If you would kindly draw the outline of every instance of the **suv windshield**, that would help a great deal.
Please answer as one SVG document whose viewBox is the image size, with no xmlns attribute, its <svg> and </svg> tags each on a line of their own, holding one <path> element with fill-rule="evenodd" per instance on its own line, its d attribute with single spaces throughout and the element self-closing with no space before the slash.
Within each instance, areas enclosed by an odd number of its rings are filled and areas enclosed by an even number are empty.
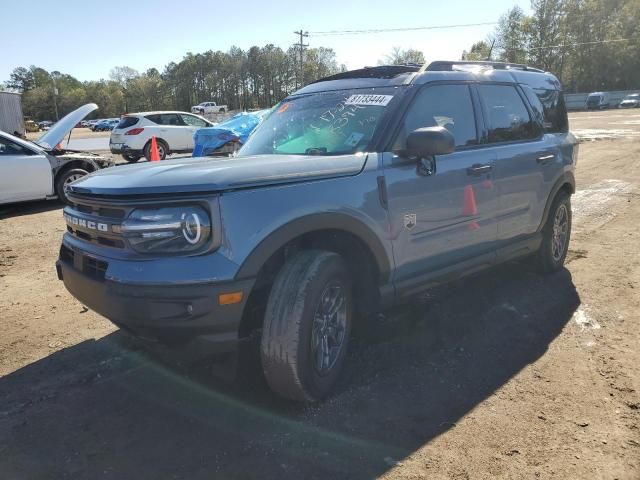
<svg viewBox="0 0 640 480">
<path fill-rule="evenodd" d="M 398 87 L 345 90 L 309 94 L 287 99 L 278 104 L 249 139 L 240 152 L 241 156 L 265 154 L 317 155 L 331 155 L 348 154 L 366 151 L 373 138 L 376 128 L 386 109 L 398 91 Z"/>
</svg>

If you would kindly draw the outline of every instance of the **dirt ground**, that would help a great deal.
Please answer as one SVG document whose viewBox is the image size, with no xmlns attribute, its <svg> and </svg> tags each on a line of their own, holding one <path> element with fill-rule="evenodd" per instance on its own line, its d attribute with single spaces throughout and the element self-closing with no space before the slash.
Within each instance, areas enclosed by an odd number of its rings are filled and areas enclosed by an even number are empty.
<svg viewBox="0 0 640 480">
<path fill-rule="evenodd" d="M 566 270 L 542 277 L 522 263 L 513 263 L 434 291 L 406 310 L 390 313 L 354 338 L 349 361 L 335 397 L 320 405 L 302 406 L 275 399 L 249 361 L 235 384 L 220 379 L 211 372 L 218 364 L 190 366 L 149 355 L 123 333 L 71 297 L 56 278 L 54 264 L 64 226 L 58 203 L 40 203 L 0 208 L 0 478 L 9 479 L 103 478 L 107 479 L 452 478 L 640 479 L 640 134 L 640 110 L 570 114 L 572 129 L 583 137 L 577 169 L 578 192 L 573 198 L 574 228 Z"/>
</svg>

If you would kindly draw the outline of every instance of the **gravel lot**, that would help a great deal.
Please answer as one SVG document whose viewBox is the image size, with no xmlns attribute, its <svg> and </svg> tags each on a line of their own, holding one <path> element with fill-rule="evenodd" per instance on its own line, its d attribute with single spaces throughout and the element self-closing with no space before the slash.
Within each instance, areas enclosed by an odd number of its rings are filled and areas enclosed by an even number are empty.
<svg viewBox="0 0 640 480">
<path fill-rule="evenodd" d="M 551 276 L 541 276 L 517 262 L 434 291 L 403 311 L 393 312 L 357 335 L 336 396 L 324 404 L 303 407 L 272 397 L 251 362 L 242 362 L 240 379 L 233 384 L 214 375 L 219 363 L 189 365 L 147 354 L 106 320 L 86 309 L 66 292 L 53 267 L 64 227 L 59 203 L 36 203 L 0 208 L 0 475 L 3 479 L 98 478 L 112 479 L 311 478 L 573 478 L 640 479 L 640 138 L 640 110 L 571 113 L 571 128 L 583 138 L 577 169 L 578 193 L 573 197 L 574 231 L 566 270 Z"/>
</svg>

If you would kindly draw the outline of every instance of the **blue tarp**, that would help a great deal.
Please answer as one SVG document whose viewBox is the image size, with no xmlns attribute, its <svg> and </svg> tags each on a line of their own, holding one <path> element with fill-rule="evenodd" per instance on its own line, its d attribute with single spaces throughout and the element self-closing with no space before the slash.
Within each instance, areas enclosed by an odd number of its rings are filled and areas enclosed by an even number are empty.
<svg viewBox="0 0 640 480">
<path fill-rule="evenodd" d="M 194 144 L 193 157 L 205 156 L 210 154 L 230 141 L 238 141 L 242 144 L 246 141 L 248 137 L 262 119 L 270 110 L 268 109 L 255 112 L 242 112 L 227 120 L 213 127 L 208 127 L 197 130 L 194 134 Z"/>
</svg>

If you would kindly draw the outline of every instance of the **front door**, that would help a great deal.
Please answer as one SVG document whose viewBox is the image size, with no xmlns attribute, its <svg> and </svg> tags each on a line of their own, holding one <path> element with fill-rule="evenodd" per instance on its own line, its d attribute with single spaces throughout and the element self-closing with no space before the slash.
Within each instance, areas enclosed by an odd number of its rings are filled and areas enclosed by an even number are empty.
<svg viewBox="0 0 640 480">
<path fill-rule="evenodd" d="M 185 125 L 183 133 L 184 133 L 184 139 L 183 141 L 186 145 L 185 149 L 194 149 L 194 134 L 200 129 L 208 126 L 206 122 L 199 118 L 195 116 L 187 114 L 180 114 L 180 116 Z"/>
<path fill-rule="evenodd" d="M 34 151 L 0 135 L 0 203 L 5 203 L 29 200 L 42 199 L 53 193 L 51 166 L 45 154 Z"/>
<path fill-rule="evenodd" d="M 475 113 L 479 107 L 468 84 L 438 84 L 425 86 L 417 95 L 404 118 L 399 138 L 395 141 L 393 151 L 401 151 L 407 134 L 420 127 L 442 126 L 449 130 L 455 138 L 456 152 L 435 158 L 435 170 L 426 170 L 416 158 L 408 158 L 389 152 L 385 153 L 383 161 L 387 191 L 394 256 L 396 267 L 395 279 L 396 287 L 409 289 L 428 275 L 474 262 L 489 263 L 493 262 L 497 228 L 495 214 L 497 198 L 493 182 L 495 151 L 479 146 L 478 124 Z"/>
</svg>

